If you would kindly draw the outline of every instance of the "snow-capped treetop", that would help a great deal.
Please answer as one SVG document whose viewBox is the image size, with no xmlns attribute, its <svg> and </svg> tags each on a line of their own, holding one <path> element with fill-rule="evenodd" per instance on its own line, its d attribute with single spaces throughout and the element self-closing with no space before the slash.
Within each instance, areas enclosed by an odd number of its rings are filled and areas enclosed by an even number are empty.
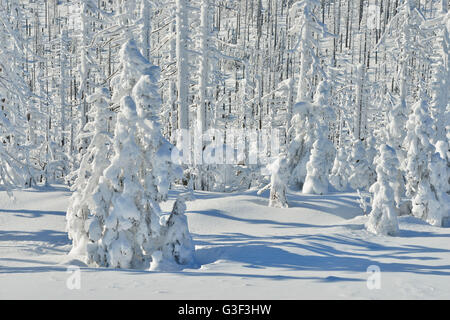
<svg viewBox="0 0 450 320">
<path fill-rule="evenodd" d="M 131 92 L 136 84 L 143 75 L 148 75 L 153 83 L 159 81 L 159 67 L 152 65 L 142 54 L 139 49 L 135 40 L 130 39 L 122 46 L 119 55 L 122 69 L 120 74 L 113 78 L 111 84 L 114 90 L 112 99 L 115 104 L 125 95 L 131 95 Z"/>
</svg>

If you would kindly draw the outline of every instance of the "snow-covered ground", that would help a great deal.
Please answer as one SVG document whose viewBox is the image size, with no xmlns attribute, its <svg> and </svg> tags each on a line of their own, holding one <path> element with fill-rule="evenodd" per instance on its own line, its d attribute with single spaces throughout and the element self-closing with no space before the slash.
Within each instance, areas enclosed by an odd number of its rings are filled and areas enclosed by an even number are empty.
<svg viewBox="0 0 450 320">
<path fill-rule="evenodd" d="M 267 208 L 268 192 L 258 196 L 253 192 L 227 194 L 195 192 L 196 200 L 187 203 L 187 215 L 196 246 L 196 257 L 199 268 L 170 273 L 129 270 L 96 269 L 84 267 L 82 263 L 67 256 L 70 246 L 65 229 L 65 213 L 70 193 L 65 187 L 46 188 L 14 192 L 17 199 L 13 204 L 2 192 L 0 206 L 0 298 L 105 299 L 323 299 L 450 299 L 450 228 L 432 227 L 412 217 L 401 217 L 399 222 L 401 231 L 399 237 L 374 236 L 363 229 L 367 218 L 363 216 L 355 194 L 342 193 L 323 196 L 312 196 L 289 192 L 288 197 L 290 209 Z M 80 266 L 80 289 L 70 290 L 66 284 L 78 274 L 76 269 L 67 269 L 71 265 Z M 380 270 L 380 274 L 367 273 L 368 267 L 376 265 Z M 378 280 L 380 289 L 370 289 Z"/>
</svg>

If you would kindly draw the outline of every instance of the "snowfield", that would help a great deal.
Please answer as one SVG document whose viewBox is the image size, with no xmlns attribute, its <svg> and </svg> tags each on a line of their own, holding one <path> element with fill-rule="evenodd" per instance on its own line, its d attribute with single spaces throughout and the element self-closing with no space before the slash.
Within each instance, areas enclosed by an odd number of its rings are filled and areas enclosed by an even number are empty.
<svg viewBox="0 0 450 320">
<path fill-rule="evenodd" d="M 15 191 L 16 202 L 12 202 L 1 192 L 0 215 L 0 299 L 278 299 L 450 299 L 450 228 L 433 227 L 413 217 L 399 217 L 400 233 L 398 237 L 377 236 L 367 232 L 364 227 L 367 217 L 363 216 L 354 193 L 337 193 L 324 196 L 314 196 L 288 192 L 289 209 L 267 207 L 269 194 L 268 190 L 259 196 L 253 191 L 227 194 L 195 191 L 195 200 L 187 203 L 187 216 L 196 247 L 197 268 L 187 268 L 180 272 L 156 272 L 133 270 L 118 270 L 89 268 L 76 258 L 67 255 L 71 247 L 65 228 L 65 215 L 70 195 L 69 190 L 62 186 Z M 67 284 L 76 275 L 80 276 L 80 289 L 70 289 Z M 381 274 L 367 273 L 377 267 Z M 380 289 L 373 289 L 373 283 L 380 283 Z M 171 192 L 171 202 L 175 199 L 176 192 Z M 162 206 L 169 211 L 170 202 Z"/>
</svg>

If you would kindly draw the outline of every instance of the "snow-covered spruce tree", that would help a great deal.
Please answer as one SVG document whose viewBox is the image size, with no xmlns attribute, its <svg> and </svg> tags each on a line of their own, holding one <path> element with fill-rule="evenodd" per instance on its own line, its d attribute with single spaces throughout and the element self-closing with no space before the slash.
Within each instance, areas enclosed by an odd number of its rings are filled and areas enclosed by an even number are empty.
<svg viewBox="0 0 450 320">
<path fill-rule="evenodd" d="M 370 187 L 376 180 L 376 166 L 375 159 L 378 154 L 378 152 L 376 146 L 376 140 L 374 136 L 373 135 L 369 135 L 366 140 L 366 156 L 369 167 L 370 176 L 368 178 L 369 181 L 368 184 Z"/>
<path fill-rule="evenodd" d="M 145 257 L 156 249 L 155 239 L 158 239 L 160 230 L 159 220 L 160 208 L 143 184 L 146 179 L 146 166 L 150 159 L 145 158 L 145 146 L 141 144 L 144 140 L 137 129 L 138 116 L 135 103 L 129 95 L 121 100 L 114 138 L 114 151 L 115 155 L 99 180 L 98 186 L 93 195 L 94 204 L 91 209 L 93 216 L 89 221 L 88 233 L 90 242 L 87 246 L 88 256 L 88 263 L 111 268 L 143 268 L 147 262 Z"/>
<path fill-rule="evenodd" d="M 184 198 L 178 198 L 174 204 L 172 212 L 168 215 L 162 216 L 160 220 L 162 227 L 161 233 L 162 243 L 160 250 L 156 251 L 152 254 L 152 260 L 150 270 L 154 271 L 158 270 L 162 270 L 166 271 L 171 270 L 180 270 L 182 266 L 192 263 L 194 260 L 194 253 L 195 247 L 191 236 L 189 232 L 187 217 L 185 216 L 186 206 Z"/>
<path fill-rule="evenodd" d="M 82 256 L 86 256 L 86 246 L 89 241 L 89 235 L 85 225 L 91 214 L 89 209 L 95 207 L 92 196 L 104 171 L 110 164 L 109 157 L 111 153 L 111 135 L 108 129 L 108 123 L 113 114 L 109 108 L 110 92 L 105 88 L 97 88 L 95 93 L 87 97 L 87 103 L 92 105 L 91 109 L 87 115 L 94 120 L 87 123 L 83 131 L 90 136 L 90 143 L 86 151 L 81 160 L 79 168 L 73 173 L 76 177 L 75 181 L 71 189 L 74 191 L 71 197 L 66 217 L 67 223 L 66 228 L 69 238 L 73 241 L 72 246 L 71 254 Z"/>
<path fill-rule="evenodd" d="M 329 176 L 329 182 L 335 189 L 339 191 L 343 191 L 347 188 L 348 184 L 348 178 L 350 169 L 347 160 L 348 157 L 344 146 L 341 146 L 337 151 L 336 155 L 331 172 Z"/>
<path fill-rule="evenodd" d="M 434 144 L 438 141 L 447 141 L 450 134 L 450 98 L 449 94 L 450 80 L 450 14 L 448 11 L 448 0 L 442 0 L 440 10 L 435 18 L 429 19 L 422 24 L 421 29 L 435 32 L 438 37 L 430 37 L 427 44 L 434 49 L 434 54 L 430 57 L 433 62 L 431 66 L 433 72 L 431 82 L 431 98 L 430 105 L 431 115 L 434 121 L 436 134 Z"/>
<path fill-rule="evenodd" d="M 269 207 L 286 208 L 288 207 L 287 196 L 286 197 L 287 190 L 288 178 L 289 174 L 287 160 L 285 154 L 280 154 L 275 161 L 268 165 L 267 164 L 267 168 L 271 174 L 270 183 L 263 188 L 258 191 L 258 195 L 270 188 Z"/>
<path fill-rule="evenodd" d="M 446 191 L 447 194 L 450 194 L 450 146 L 448 142 L 440 140 L 436 144 L 436 151 L 439 153 L 440 157 L 446 161 L 447 165 L 448 185 L 447 184 L 448 189 Z"/>
<path fill-rule="evenodd" d="M 319 43 L 314 36 L 314 32 L 322 36 L 327 34 L 326 28 L 313 13 L 315 7 L 321 4 L 315 0 L 301 0 L 296 2 L 292 5 L 291 12 L 295 19 L 294 28 L 290 30 L 299 34 L 298 44 L 297 48 L 300 54 L 300 69 L 298 79 L 298 84 L 296 97 L 292 112 L 292 119 L 290 119 L 291 126 L 288 131 L 288 150 L 287 159 L 290 173 L 290 184 L 302 187 L 306 177 L 306 164 L 309 159 L 312 146 L 315 140 L 313 136 L 315 119 L 312 111 L 311 100 L 314 90 L 312 79 L 317 75 L 324 76 L 323 70 L 321 69 L 316 52 L 319 47 Z"/>
<path fill-rule="evenodd" d="M 307 102 L 297 102 L 293 108 L 293 116 L 291 120 L 291 126 L 288 132 L 288 137 L 291 137 L 287 150 L 287 160 L 290 173 L 289 183 L 300 188 L 303 186 L 306 176 L 306 164 L 309 159 L 311 149 L 314 142 L 314 121 L 311 103 Z"/>
<path fill-rule="evenodd" d="M 406 194 L 411 198 L 412 206 L 412 214 L 417 217 L 422 219 L 435 226 L 441 226 L 444 218 L 448 216 L 449 208 L 449 200 L 446 192 L 448 189 L 448 179 L 446 167 L 446 161 L 440 157 L 432 143 L 435 133 L 433 129 L 433 121 L 429 114 L 428 98 L 422 89 L 420 96 L 420 100 L 413 105 L 413 111 L 408 120 L 407 125 L 407 135 L 405 139 L 405 144 L 408 149 L 406 160 L 404 162 L 403 167 L 406 173 Z"/>
<path fill-rule="evenodd" d="M 75 48 L 79 57 L 79 62 L 77 66 L 77 74 L 79 77 L 78 95 L 80 100 L 79 103 L 79 113 L 76 136 L 76 149 L 78 153 L 76 158 L 76 162 L 80 163 L 83 156 L 87 149 L 89 142 L 84 130 L 88 119 L 89 103 L 87 102 L 87 98 L 94 88 L 93 73 L 94 68 L 93 49 L 91 46 L 91 42 L 94 35 L 91 26 L 94 22 L 98 22 L 97 15 L 100 11 L 95 2 L 90 0 L 82 0 L 77 3 L 79 11 L 80 31 L 78 44 Z"/>
<path fill-rule="evenodd" d="M 16 187 L 23 187 L 25 183 L 24 177 L 25 173 L 23 164 L 19 160 L 19 155 L 14 138 L 20 134 L 20 132 L 6 116 L 2 109 L 0 112 L 0 190 L 5 191 L 11 198 L 13 197 L 12 190 Z M 4 103 L 5 99 L 2 96 L 1 87 L 0 89 L 0 106 Z"/>
<path fill-rule="evenodd" d="M 304 185 L 303 184 L 302 192 L 306 194 L 318 194 L 322 195 L 328 193 L 328 168 L 329 164 L 326 160 L 323 153 L 326 148 L 326 140 L 319 138 L 314 143 L 311 152 L 310 158 L 307 164 L 307 174 Z"/>
<path fill-rule="evenodd" d="M 385 46 L 387 55 L 398 62 L 397 68 L 398 74 L 396 78 L 396 91 L 398 91 L 398 96 L 393 108 L 388 111 L 388 139 L 387 143 L 395 149 L 400 163 L 404 161 L 406 154 L 406 149 L 403 144 L 405 136 L 405 128 L 411 109 L 409 98 L 416 95 L 417 82 L 419 72 L 429 63 L 430 47 L 423 41 L 430 36 L 421 26 L 424 20 L 424 16 L 417 5 L 417 1 L 413 0 L 402 0 L 396 10 L 396 13 L 387 26 L 378 46 Z"/>
<path fill-rule="evenodd" d="M 443 210 L 442 215 L 442 219 L 449 218 L 450 216 L 450 169 L 448 165 L 448 161 L 440 155 L 442 154 L 437 151 L 432 157 L 430 165 L 429 163 L 430 171 L 430 182 L 432 189 L 435 193 L 436 197 L 440 204 L 440 210 Z"/>
<path fill-rule="evenodd" d="M 367 162 L 365 149 L 362 141 L 355 139 L 352 144 L 352 149 L 348 159 L 347 160 L 349 163 L 349 170 L 350 174 L 348 180 L 351 188 L 355 190 L 365 190 L 370 187 L 369 183 L 370 183 L 369 179 L 371 174 L 368 162 Z"/>
<path fill-rule="evenodd" d="M 320 5 L 319 1 L 315 0 L 300 0 L 293 3 L 290 14 L 294 16 L 295 21 L 294 26 L 291 32 L 297 32 L 299 35 L 298 44 L 297 48 L 300 54 L 300 69 L 298 82 L 296 102 L 309 101 L 314 91 L 313 84 L 311 80 L 315 74 L 322 73 L 320 68 L 316 54 L 316 51 L 319 46 L 319 43 L 313 34 L 318 33 L 320 37 L 327 34 L 325 26 L 319 22 L 319 18 L 315 16 L 314 11 L 315 7 Z"/>
<path fill-rule="evenodd" d="M 380 148 L 380 155 L 375 159 L 377 176 L 377 181 L 371 186 L 369 190 L 373 195 L 371 207 L 372 207 L 366 227 L 368 231 L 377 234 L 394 236 L 398 234 L 399 229 L 397 220 L 398 212 L 394 195 L 395 184 L 397 183 L 396 178 L 399 165 L 395 150 L 387 145 L 382 145 Z"/>
<path fill-rule="evenodd" d="M 328 179 L 331 163 L 330 158 L 334 156 L 335 153 L 334 146 L 328 138 L 327 121 L 333 118 L 333 111 L 329 105 L 329 87 L 327 81 L 322 81 L 318 86 L 315 96 L 312 110 L 315 115 L 314 117 L 315 121 L 315 135 L 316 139 L 313 145 L 308 163 L 307 162 L 306 169 L 307 173 L 303 187 L 302 192 L 309 194 L 327 194 L 329 183 Z"/>
<path fill-rule="evenodd" d="M 143 68 L 138 71 L 144 73 L 132 88 L 132 97 L 127 95 L 121 99 L 114 137 L 114 156 L 109 167 L 105 169 L 93 196 L 93 205 L 90 209 L 93 214 L 89 227 L 88 263 L 115 268 L 148 268 L 153 252 L 161 250 L 164 242 L 161 231 L 159 202 L 166 199 L 170 184 L 178 168 L 171 163 L 171 146 L 161 135 L 158 116 L 161 100 L 158 91 L 159 69 L 151 65 L 140 53 L 133 41 L 128 41 L 121 50 L 123 66 L 122 77 L 128 73 L 130 79 L 122 78 L 125 85 L 132 85 L 136 77 L 131 66 L 135 68 L 140 64 Z"/>
<path fill-rule="evenodd" d="M 25 183 L 34 179 L 30 174 L 29 150 L 36 147 L 26 142 L 27 136 L 24 134 L 26 126 L 22 108 L 30 103 L 31 92 L 23 76 L 22 62 L 27 52 L 24 41 L 16 27 L 20 21 L 15 20 L 20 18 L 21 9 L 18 2 L 14 1 L 8 3 L 4 2 L 0 3 L 0 189 L 6 191 L 11 198 L 13 188 L 25 186 Z"/>
<path fill-rule="evenodd" d="M 405 157 L 406 153 L 403 147 L 403 142 L 406 134 L 404 129 L 408 118 L 409 109 L 407 108 L 406 101 L 406 80 L 402 77 L 405 77 L 403 69 L 405 65 L 402 65 L 400 73 L 401 79 L 400 97 L 397 99 L 395 104 L 388 111 L 387 116 L 386 137 L 387 143 L 393 147 L 396 151 L 399 161 L 403 161 Z"/>
</svg>

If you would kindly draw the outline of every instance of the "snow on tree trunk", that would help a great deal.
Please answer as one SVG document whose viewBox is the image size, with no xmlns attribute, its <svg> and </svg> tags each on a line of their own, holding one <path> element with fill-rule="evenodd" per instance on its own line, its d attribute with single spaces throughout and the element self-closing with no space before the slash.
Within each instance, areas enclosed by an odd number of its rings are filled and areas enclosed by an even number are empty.
<svg viewBox="0 0 450 320">
<path fill-rule="evenodd" d="M 394 149 L 387 145 L 382 145 L 380 148 L 380 155 L 375 159 L 377 176 L 377 181 L 370 187 L 369 191 L 373 194 L 372 207 L 366 227 L 368 231 L 377 234 L 394 236 L 398 234 L 399 230 L 397 218 L 398 214 L 398 210 L 395 203 L 394 194 L 395 184 L 397 183 L 396 179 L 399 163 Z"/>
<path fill-rule="evenodd" d="M 188 21 L 188 11 L 185 1 L 187 0 L 176 0 L 176 44 L 177 80 L 178 98 L 177 102 L 178 108 L 178 129 L 189 129 L 189 111 L 188 90 L 189 86 L 188 67 L 187 37 Z"/>
<path fill-rule="evenodd" d="M 151 13 L 149 0 L 141 0 L 141 7 L 140 20 L 141 24 L 140 29 L 140 45 L 142 54 L 149 62 L 151 59 Z"/>
</svg>

